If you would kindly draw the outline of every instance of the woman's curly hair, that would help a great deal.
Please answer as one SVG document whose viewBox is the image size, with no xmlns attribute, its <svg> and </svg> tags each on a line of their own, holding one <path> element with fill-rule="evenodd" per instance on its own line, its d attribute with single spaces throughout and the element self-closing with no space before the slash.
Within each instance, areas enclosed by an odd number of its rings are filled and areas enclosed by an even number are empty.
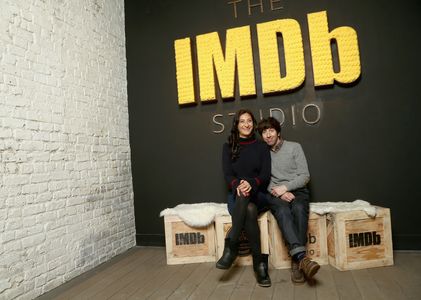
<svg viewBox="0 0 421 300">
<path fill-rule="evenodd" d="M 231 151 L 231 159 L 234 160 L 238 158 L 239 156 L 240 150 L 239 137 L 239 133 L 238 126 L 241 115 L 245 114 L 246 113 L 250 115 L 253 121 L 253 128 L 251 136 L 255 134 L 256 126 L 256 120 L 253 114 L 250 110 L 246 109 L 240 109 L 235 115 L 233 119 L 233 125 L 232 123 L 231 133 L 228 138 L 228 143 L 230 147 Z"/>
</svg>

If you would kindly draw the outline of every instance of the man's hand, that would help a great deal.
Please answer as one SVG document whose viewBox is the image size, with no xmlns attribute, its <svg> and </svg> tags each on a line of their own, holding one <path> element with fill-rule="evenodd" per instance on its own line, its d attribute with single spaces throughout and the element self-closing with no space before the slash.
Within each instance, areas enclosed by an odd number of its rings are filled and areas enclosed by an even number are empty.
<svg viewBox="0 0 421 300">
<path fill-rule="evenodd" d="M 287 192 L 283 194 L 280 198 L 285 201 L 290 202 L 294 200 L 295 198 L 295 197 L 291 192 Z"/>
<path fill-rule="evenodd" d="M 243 180 L 241 180 L 239 186 L 237 188 L 237 195 L 240 196 L 244 196 L 246 197 L 250 195 L 251 187 L 251 186 L 247 181 Z"/>
<path fill-rule="evenodd" d="M 281 186 L 276 186 L 271 189 L 271 194 L 276 197 L 280 197 L 287 192 L 287 187 L 284 185 L 279 185 Z"/>
</svg>

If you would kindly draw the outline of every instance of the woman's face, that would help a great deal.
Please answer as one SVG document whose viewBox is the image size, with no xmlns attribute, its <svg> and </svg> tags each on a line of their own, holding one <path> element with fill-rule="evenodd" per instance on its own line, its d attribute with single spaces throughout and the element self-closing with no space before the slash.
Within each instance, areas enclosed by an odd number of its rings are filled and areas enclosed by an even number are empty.
<svg viewBox="0 0 421 300">
<path fill-rule="evenodd" d="M 242 138 L 246 138 L 250 136 L 252 134 L 254 125 L 253 122 L 253 120 L 250 114 L 248 113 L 244 113 L 239 117 L 239 121 L 238 126 L 239 136 Z"/>
</svg>

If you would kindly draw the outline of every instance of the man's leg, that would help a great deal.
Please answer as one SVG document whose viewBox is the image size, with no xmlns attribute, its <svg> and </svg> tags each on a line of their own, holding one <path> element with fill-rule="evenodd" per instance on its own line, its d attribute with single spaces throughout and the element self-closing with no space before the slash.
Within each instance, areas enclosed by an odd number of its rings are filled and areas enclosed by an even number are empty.
<svg viewBox="0 0 421 300">
<path fill-rule="evenodd" d="M 297 236 L 300 241 L 301 245 L 306 245 L 307 243 L 308 220 L 309 216 L 309 191 L 304 188 L 293 192 L 295 199 L 291 203 L 291 211 L 293 215 Z M 292 267 L 301 270 L 305 275 L 307 279 L 310 279 L 316 274 L 320 267 L 319 264 L 313 261 L 306 256 L 306 248 L 305 251 L 300 253 L 297 253 L 293 255 Z"/>
<path fill-rule="evenodd" d="M 308 220 L 309 206 L 308 202 L 303 195 L 299 194 L 291 203 L 278 198 L 271 196 L 268 200 L 271 210 L 277 220 L 284 238 L 286 241 L 292 259 L 291 272 L 291 280 L 295 283 L 303 283 L 304 281 L 303 272 L 308 279 L 311 279 L 321 266 L 306 257 L 306 250 L 307 234 Z"/>
<path fill-rule="evenodd" d="M 296 191 L 293 192 L 295 199 L 291 203 L 291 211 L 293 218 L 298 240 L 299 240 L 300 245 L 306 246 L 307 242 L 308 221 L 309 217 L 309 192 L 305 189 Z"/>
<path fill-rule="evenodd" d="M 294 219 L 292 212 L 290 203 L 279 198 L 268 195 L 268 203 L 272 213 L 277 221 L 279 227 L 282 233 L 283 237 L 287 244 L 288 249 L 291 256 L 295 254 L 300 252 L 305 251 L 305 244 L 302 244 L 298 235 Z"/>
<path fill-rule="evenodd" d="M 293 215 L 291 209 L 290 203 L 279 198 L 268 195 L 267 200 L 272 213 L 276 219 L 285 241 L 286 241 L 288 249 L 292 257 L 293 258 L 293 255 L 299 253 L 305 253 L 305 249 L 298 236 L 295 227 L 295 223 Z M 303 284 L 305 281 L 304 273 L 300 270 L 298 261 L 292 258 L 291 269 L 291 281 L 295 284 Z"/>
</svg>

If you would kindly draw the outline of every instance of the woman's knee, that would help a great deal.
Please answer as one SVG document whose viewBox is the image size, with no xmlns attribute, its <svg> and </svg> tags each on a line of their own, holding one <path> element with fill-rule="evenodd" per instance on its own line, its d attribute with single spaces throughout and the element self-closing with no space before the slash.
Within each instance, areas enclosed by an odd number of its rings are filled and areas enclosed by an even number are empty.
<svg viewBox="0 0 421 300">
<path fill-rule="evenodd" d="M 249 203 L 247 207 L 247 218 L 252 219 L 257 219 L 258 213 L 257 206 L 253 203 Z"/>
<path fill-rule="evenodd" d="M 246 210 L 249 203 L 249 198 L 245 197 L 242 197 L 236 196 L 234 202 L 232 203 L 234 203 L 233 207 L 237 209 L 244 210 Z"/>
</svg>

